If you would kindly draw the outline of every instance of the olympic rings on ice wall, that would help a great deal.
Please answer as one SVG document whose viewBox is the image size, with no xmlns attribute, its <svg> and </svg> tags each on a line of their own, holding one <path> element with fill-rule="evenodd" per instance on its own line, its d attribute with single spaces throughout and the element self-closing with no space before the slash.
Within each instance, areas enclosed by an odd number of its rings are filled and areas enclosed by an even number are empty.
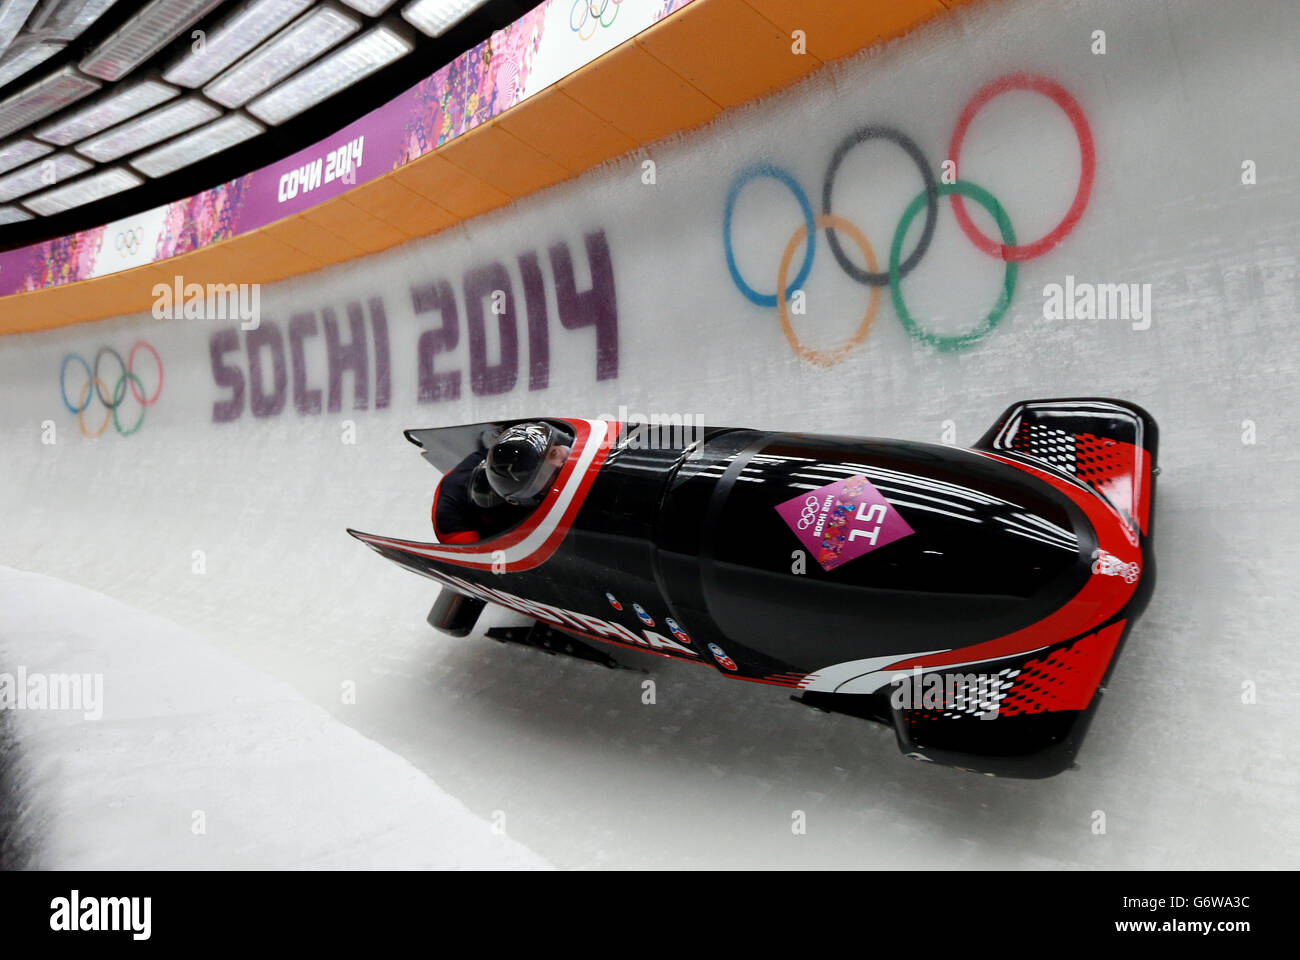
<svg viewBox="0 0 1300 960">
<path fill-rule="evenodd" d="M 1042 76 L 1018 72 L 1001 77 L 981 87 L 962 109 L 949 144 L 947 157 L 960 172 L 960 154 L 972 120 L 988 102 L 1008 91 L 1021 90 L 1044 95 L 1060 108 L 1071 124 L 1079 144 L 1081 164 L 1079 181 L 1070 208 L 1049 232 L 1031 242 L 1020 242 L 1004 207 L 988 190 L 959 176 L 954 182 L 937 182 L 933 167 L 918 144 L 903 131 L 887 125 L 867 124 L 849 133 L 833 151 L 822 183 L 821 214 L 815 214 L 807 193 L 790 171 L 766 161 L 741 169 L 730 185 L 724 208 L 723 239 L 728 271 L 738 290 L 755 305 L 776 308 L 790 347 L 801 357 L 823 367 L 838 363 L 866 336 L 877 311 L 880 288 L 888 286 L 899 322 L 914 340 L 940 350 L 961 350 L 988 336 L 1005 316 L 1014 294 L 1019 263 L 1040 256 L 1057 246 L 1076 226 L 1088 204 L 1095 178 L 1095 147 L 1091 131 L 1080 105 L 1062 85 Z M 933 237 L 942 197 L 947 197 L 961 230 L 979 251 L 1004 263 L 1003 283 L 996 301 L 965 333 L 947 335 L 928 330 L 908 311 L 901 283 L 925 256 Z M 861 229 L 833 212 L 833 195 L 840 167 L 851 150 L 874 139 L 890 142 L 904 151 L 922 174 L 924 188 L 907 206 L 890 241 L 887 269 L 881 271 L 871 244 Z M 799 341 L 788 316 L 787 302 L 807 280 L 817 255 L 817 230 L 823 230 L 832 256 L 847 275 L 870 289 L 868 305 L 861 322 L 848 341 L 833 349 L 812 349 Z M 740 274 L 733 246 L 733 216 L 738 199 L 745 185 L 759 178 L 772 178 L 792 191 L 804 218 L 786 245 L 773 289 L 759 289 Z M 971 219 L 964 201 L 971 200 L 991 214 L 1000 235 L 996 240 L 983 234 Z M 922 208 L 926 212 L 921 232 L 912 250 L 905 257 L 902 249 L 909 230 Z M 845 252 L 838 234 L 845 234 L 860 251 L 868 268 L 859 267 Z M 793 278 L 789 278 L 793 257 L 802 242 L 805 251 Z"/>
<path fill-rule="evenodd" d="M 82 435 L 89 437 L 100 437 L 111 420 L 120 435 L 127 436 L 137 432 L 144 422 L 146 408 L 157 402 L 163 388 L 163 365 L 157 350 L 146 341 L 140 340 L 133 345 L 125 361 L 117 350 L 107 346 L 101 347 L 90 364 L 78 353 L 69 353 L 64 356 L 60 369 L 60 392 L 65 407 L 77 417 Z M 137 355 L 142 350 L 151 354 L 157 373 L 157 383 L 150 394 L 143 380 L 135 371 Z M 67 376 L 69 365 L 81 367 L 84 377 L 82 384 L 75 392 L 76 403 L 70 399 Z M 119 414 L 129 392 L 139 409 L 133 424 L 124 425 Z M 101 365 L 106 358 L 113 358 L 120 372 L 111 389 L 101 375 Z M 104 408 L 103 420 L 93 429 L 87 426 L 85 415 L 93 401 Z"/>
</svg>

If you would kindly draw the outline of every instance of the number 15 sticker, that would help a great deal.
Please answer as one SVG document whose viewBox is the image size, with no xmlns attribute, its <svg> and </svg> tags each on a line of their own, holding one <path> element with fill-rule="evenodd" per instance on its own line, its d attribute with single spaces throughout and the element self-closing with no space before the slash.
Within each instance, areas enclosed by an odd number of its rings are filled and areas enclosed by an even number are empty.
<svg viewBox="0 0 1300 960">
<path fill-rule="evenodd" d="M 823 568 L 828 571 L 848 561 L 912 534 L 914 530 L 872 483 L 864 475 L 856 475 L 797 496 L 777 506 L 776 511 Z"/>
</svg>

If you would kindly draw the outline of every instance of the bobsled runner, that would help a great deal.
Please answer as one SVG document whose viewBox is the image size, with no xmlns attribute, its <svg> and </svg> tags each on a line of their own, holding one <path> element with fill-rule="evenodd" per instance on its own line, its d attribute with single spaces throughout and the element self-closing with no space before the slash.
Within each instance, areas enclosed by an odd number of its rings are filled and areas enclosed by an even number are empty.
<svg viewBox="0 0 1300 960">
<path fill-rule="evenodd" d="M 701 426 L 691 437 L 660 428 L 650 444 L 646 425 L 582 419 L 547 418 L 573 436 L 572 450 L 539 505 L 512 528 L 475 543 L 421 542 L 347 531 L 385 557 L 444 586 L 429 621 L 452 634 L 467 635 L 486 602 L 524 613 L 536 627 L 495 629 L 489 635 L 612 665 L 608 644 L 709 666 L 727 677 L 789 688 L 800 703 L 891 725 L 904 755 L 994 775 L 1045 778 L 1071 766 L 1127 634 L 1147 603 L 1154 585 L 1152 523 L 1158 428 L 1150 415 L 1133 404 L 1109 399 L 1064 399 L 1015 403 L 971 449 L 904 441 Z M 517 420 L 406 432 L 443 473 Z"/>
</svg>

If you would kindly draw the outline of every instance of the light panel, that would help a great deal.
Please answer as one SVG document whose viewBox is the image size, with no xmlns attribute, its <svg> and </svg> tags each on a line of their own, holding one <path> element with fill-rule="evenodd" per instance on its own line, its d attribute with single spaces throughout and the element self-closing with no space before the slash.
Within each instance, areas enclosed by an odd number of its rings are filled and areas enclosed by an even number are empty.
<svg viewBox="0 0 1300 960">
<path fill-rule="evenodd" d="M 315 64 L 307 68 L 249 105 L 249 112 L 271 125 L 282 123 L 412 51 L 411 43 L 385 26 L 378 26 Z"/>
<path fill-rule="evenodd" d="M 80 76 L 72 67 L 66 67 L 61 70 L 49 75 L 0 103 L 0 137 L 6 136 L 18 130 L 33 124 L 92 93 L 102 86 L 98 81 Z"/>
<path fill-rule="evenodd" d="M 313 4 L 313 0 L 257 0 L 224 21 L 208 37 L 202 51 L 192 51 L 165 72 L 164 79 L 188 88 L 197 88 L 208 82 Z"/>
<path fill-rule="evenodd" d="M 360 21 L 343 12 L 322 6 L 305 15 L 204 89 L 205 96 L 231 108 L 241 106 L 310 62 L 360 28 Z"/>
<path fill-rule="evenodd" d="M 34 159 L 44 156 L 53 151 L 53 147 L 36 141 L 24 138 L 9 141 L 0 146 L 0 173 L 14 169 Z"/>
<path fill-rule="evenodd" d="M 485 4 L 487 0 L 415 0 L 402 10 L 403 18 L 427 35 L 433 37 L 440 36 L 475 10 Z"/>
<path fill-rule="evenodd" d="M 106 80 L 120 79 L 218 6 L 222 0 L 155 0 L 133 16 L 101 44 L 78 65 L 87 74 Z"/>
<path fill-rule="evenodd" d="M 152 178 L 164 176 L 176 170 L 199 161 L 262 133 L 265 128 L 254 120 L 236 112 L 129 161 L 132 166 Z"/>
<path fill-rule="evenodd" d="M 115 4 L 116 0 L 46 0 L 30 18 L 23 33 L 42 40 L 70 41 L 78 37 Z"/>
<path fill-rule="evenodd" d="M 47 216 L 93 202 L 139 185 L 143 182 L 136 174 L 119 167 L 113 167 L 34 196 L 23 201 L 23 205 L 36 214 Z"/>
<path fill-rule="evenodd" d="M 31 214 L 17 206 L 0 206 L 0 225 L 13 223 L 32 219 Z"/>
<path fill-rule="evenodd" d="M 112 92 L 70 115 L 36 130 L 35 136 L 50 143 L 62 146 L 69 145 L 115 125 L 150 108 L 173 98 L 179 94 L 178 89 L 154 80 L 145 80 L 126 87 L 115 87 Z"/>
<path fill-rule="evenodd" d="M 72 154 L 62 153 L 55 156 L 40 160 L 0 178 L 0 202 L 9 201 L 66 181 L 90 169 L 92 164 Z"/>
<path fill-rule="evenodd" d="M 77 152 L 100 162 L 110 161 L 177 135 L 220 116 L 222 112 L 216 107 L 199 99 L 188 98 L 151 112 L 78 144 L 75 148 Z"/>
<path fill-rule="evenodd" d="M 368 16 L 377 16 L 393 4 L 394 0 L 343 0 L 347 5 Z"/>
<path fill-rule="evenodd" d="M 64 43 L 38 42 L 26 42 L 19 40 L 13 44 L 0 60 L 0 87 L 2 87 L 50 58 L 64 48 Z"/>
<path fill-rule="evenodd" d="M 27 20 L 30 13 L 36 5 L 37 0 L 8 0 L 0 4 L 0 53 L 6 51 Z"/>
</svg>

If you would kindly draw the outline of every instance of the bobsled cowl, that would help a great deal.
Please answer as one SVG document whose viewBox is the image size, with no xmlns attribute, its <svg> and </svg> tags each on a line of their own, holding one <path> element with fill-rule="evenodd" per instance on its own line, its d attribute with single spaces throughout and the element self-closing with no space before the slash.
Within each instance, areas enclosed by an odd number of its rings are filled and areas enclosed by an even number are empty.
<svg viewBox="0 0 1300 960">
<path fill-rule="evenodd" d="M 801 703 L 889 724 L 906 755 L 993 774 L 1028 777 L 1048 776 L 1071 765 L 1124 637 L 1149 598 L 1154 576 L 1151 529 L 1156 453 L 1156 423 L 1140 408 L 1119 400 L 1079 399 L 1017 403 L 969 450 L 935 444 L 711 427 L 655 431 L 649 443 L 643 425 L 556 418 L 575 433 L 573 452 L 541 505 L 519 526 L 476 544 L 436 544 L 350 532 L 385 556 L 465 597 L 523 612 L 547 631 L 545 649 L 592 640 L 710 666 L 725 676 L 788 688 Z M 441 470 L 491 439 L 506 422 L 407 432 Z M 457 605 L 453 632 L 468 632 L 463 605 Z"/>
<path fill-rule="evenodd" d="M 1155 586 L 1154 503 L 1158 461 L 1158 427 L 1153 417 L 1139 405 L 1116 399 L 1084 398 L 1030 401 L 1012 405 L 973 449 L 1003 459 L 1065 492 L 1086 512 L 1098 545 L 1079 554 L 1090 575 L 1082 588 L 1050 615 L 1023 631 L 1016 643 L 1033 645 L 1023 653 L 1004 660 L 962 667 L 980 679 L 991 678 L 984 701 L 996 709 L 967 711 L 945 726 L 927 722 L 930 714 L 895 709 L 892 717 L 901 749 L 910 755 L 988 774 L 1026 778 L 1046 778 L 1072 767 L 1130 631 L 1150 601 Z M 996 727 L 996 733 L 978 733 L 974 724 Z"/>
</svg>

